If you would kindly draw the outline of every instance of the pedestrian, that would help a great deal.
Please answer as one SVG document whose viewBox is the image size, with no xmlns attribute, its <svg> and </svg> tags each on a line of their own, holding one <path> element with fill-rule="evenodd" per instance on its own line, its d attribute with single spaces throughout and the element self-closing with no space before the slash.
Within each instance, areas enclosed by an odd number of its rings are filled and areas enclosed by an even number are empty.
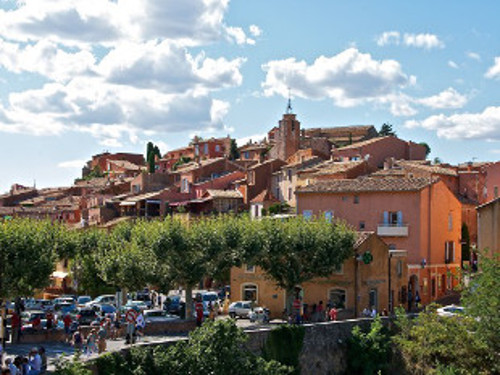
<svg viewBox="0 0 500 375">
<path fill-rule="evenodd" d="M 311 308 L 311 320 L 312 322 L 316 322 L 317 320 L 317 307 L 316 303 L 314 303 Z"/>
<path fill-rule="evenodd" d="M 126 325 L 127 323 L 126 330 L 126 344 L 134 343 L 135 341 L 135 334 L 136 322 L 137 314 L 135 310 L 133 309 L 129 309 L 126 314 L 125 317 Z"/>
<path fill-rule="evenodd" d="M 14 343 L 18 343 L 19 341 L 19 336 L 20 320 L 20 316 L 14 311 L 11 317 L 12 337 L 13 344 Z"/>
<path fill-rule="evenodd" d="M 48 331 L 52 329 L 53 327 L 53 322 L 54 316 L 51 310 L 48 310 L 46 314 L 46 328 Z"/>
<path fill-rule="evenodd" d="M 318 305 L 317 308 L 318 321 L 321 322 L 323 322 L 325 317 L 324 306 L 323 307 L 323 302 L 324 301 L 320 300 Z"/>
<path fill-rule="evenodd" d="M 157 301 L 158 305 L 158 309 L 159 307 L 161 310 L 162 306 L 162 300 L 161 293 L 158 293 Z"/>
<path fill-rule="evenodd" d="M 115 340 L 116 340 L 119 335 L 121 324 L 120 319 L 121 321 L 121 316 L 119 312 L 118 310 L 114 318 L 114 320 L 112 326 L 111 335 L 112 333 L 112 339 Z"/>
<path fill-rule="evenodd" d="M 36 347 L 32 348 L 29 354 L 29 365 L 30 371 L 29 369 L 28 375 L 37 375 L 41 374 L 42 363 L 42 359 Z"/>
<path fill-rule="evenodd" d="M 81 351 L 83 346 L 83 340 L 81 332 L 78 329 L 74 332 L 72 341 L 73 343 L 73 347 L 74 347 L 76 351 Z"/>
<path fill-rule="evenodd" d="M 11 372 L 9 368 L 4 368 L 1 370 L 1 374 L 4 375 L 11 375 Z"/>
<path fill-rule="evenodd" d="M 97 338 L 95 329 L 92 329 L 89 334 L 86 341 L 86 347 L 87 355 L 89 356 L 92 354 L 96 351 L 96 344 Z"/>
<path fill-rule="evenodd" d="M 32 321 L 32 327 L 37 331 L 41 329 L 42 327 L 41 323 L 41 319 L 39 315 L 36 315 L 34 319 Z"/>
<path fill-rule="evenodd" d="M 200 298 L 198 298 L 196 304 L 195 303 L 196 319 L 196 323 L 197 327 L 200 327 L 203 321 L 204 310 L 203 305 Z"/>
<path fill-rule="evenodd" d="M 104 326 L 105 325 L 101 325 L 97 335 L 98 337 L 98 353 L 100 354 L 106 351 L 106 340 L 107 332 Z"/>
<path fill-rule="evenodd" d="M 13 375 L 17 375 L 17 368 L 12 361 L 11 358 L 6 358 L 4 364 L 5 362 L 5 367 L 9 369 L 11 374 Z"/>
<path fill-rule="evenodd" d="M 142 312 L 141 310 L 137 316 L 136 321 L 137 334 L 141 336 L 144 336 L 144 332 L 145 326 L 146 325 L 144 316 Z"/>
<path fill-rule="evenodd" d="M 71 338 L 70 335 L 70 329 L 72 321 L 71 315 L 67 313 L 64 317 L 63 320 L 65 333 L 66 335 L 66 341 L 69 342 Z"/>
<path fill-rule="evenodd" d="M 337 319 L 337 310 L 335 306 L 334 306 L 330 309 L 329 314 L 330 321 L 336 321 Z"/>
<path fill-rule="evenodd" d="M 39 349 L 39 354 L 41 358 L 41 374 L 45 374 L 47 370 L 47 365 L 48 365 L 47 361 L 47 357 L 45 349 L 42 345 Z"/>
<path fill-rule="evenodd" d="M 371 318 L 376 318 L 377 314 L 377 312 L 375 308 L 375 306 L 373 306 L 371 312 Z"/>
</svg>

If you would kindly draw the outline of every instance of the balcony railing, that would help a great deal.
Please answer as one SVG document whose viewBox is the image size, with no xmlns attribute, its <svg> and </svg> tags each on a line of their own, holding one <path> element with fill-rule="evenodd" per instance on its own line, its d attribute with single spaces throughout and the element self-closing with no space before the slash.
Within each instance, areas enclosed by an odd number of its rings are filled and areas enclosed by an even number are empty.
<svg viewBox="0 0 500 375">
<path fill-rule="evenodd" d="M 406 224 L 398 224 L 380 223 L 382 224 L 378 224 L 377 230 L 377 234 L 380 236 L 395 237 L 407 237 L 409 232 L 408 225 Z"/>
</svg>

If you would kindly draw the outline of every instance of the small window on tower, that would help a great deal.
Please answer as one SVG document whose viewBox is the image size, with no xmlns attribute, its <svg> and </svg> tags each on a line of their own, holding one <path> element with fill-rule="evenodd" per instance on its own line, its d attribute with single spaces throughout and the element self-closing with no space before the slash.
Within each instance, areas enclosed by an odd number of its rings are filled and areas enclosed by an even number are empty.
<svg viewBox="0 0 500 375">
<path fill-rule="evenodd" d="M 291 131 L 293 132 L 295 128 L 295 121 L 291 121 Z"/>
</svg>

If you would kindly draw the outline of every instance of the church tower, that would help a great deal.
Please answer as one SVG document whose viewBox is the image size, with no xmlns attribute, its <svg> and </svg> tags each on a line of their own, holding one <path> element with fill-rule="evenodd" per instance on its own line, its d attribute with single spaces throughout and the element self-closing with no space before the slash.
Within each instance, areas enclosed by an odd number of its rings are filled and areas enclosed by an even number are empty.
<svg viewBox="0 0 500 375">
<path fill-rule="evenodd" d="M 283 117 L 279 122 L 278 130 L 275 136 L 275 145 L 271 154 L 271 157 L 277 158 L 285 161 L 300 148 L 300 122 L 296 119 L 296 115 L 292 113 L 291 100 L 289 96 L 286 112 Z"/>
</svg>

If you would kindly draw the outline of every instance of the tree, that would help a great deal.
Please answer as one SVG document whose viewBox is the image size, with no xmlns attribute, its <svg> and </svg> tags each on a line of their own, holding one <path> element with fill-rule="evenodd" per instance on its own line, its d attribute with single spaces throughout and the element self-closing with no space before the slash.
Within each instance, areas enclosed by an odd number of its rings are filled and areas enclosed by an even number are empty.
<svg viewBox="0 0 500 375">
<path fill-rule="evenodd" d="M 364 332 L 359 326 L 355 326 L 352 331 L 352 335 L 348 340 L 347 361 L 350 374 L 364 374 L 369 375 L 379 373 L 387 369 L 390 361 L 390 354 L 391 350 L 390 343 L 390 337 L 386 329 L 383 325 L 379 316 L 377 316 L 370 326 L 370 330 Z"/>
<path fill-rule="evenodd" d="M 420 142 L 419 145 L 420 145 L 424 147 L 425 147 L 426 151 L 426 158 L 428 157 L 431 152 L 431 149 L 429 145 L 425 142 Z"/>
<path fill-rule="evenodd" d="M 254 260 L 255 264 L 261 267 L 266 274 L 281 288 L 287 292 L 288 308 L 291 304 L 295 287 L 316 277 L 326 277 L 343 264 L 344 260 L 353 253 L 354 233 L 344 224 L 339 222 L 332 224 L 325 220 L 311 221 L 301 218 L 297 218 L 289 221 L 271 220 L 256 221 L 253 227 L 253 236 L 260 244 L 261 248 Z"/>
<path fill-rule="evenodd" d="M 231 160 L 235 160 L 240 158 L 240 153 L 235 139 L 231 139 L 230 147 L 229 158 Z"/>
<path fill-rule="evenodd" d="M 498 335 L 500 332 L 500 316 L 499 312 L 500 304 L 500 254 L 488 254 L 485 249 L 480 255 L 479 263 L 480 267 L 480 271 L 474 275 L 462 294 L 462 302 L 468 315 L 472 317 L 472 328 L 477 335 L 481 340 L 489 349 L 486 357 L 482 358 L 484 364 L 491 367 L 493 373 L 500 373 L 500 342 Z"/>
<path fill-rule="evenodd" d="M 50 276 L 54 269 L 57 257 L 56 250 L 57 238 L 55 234 L 60 224 L 53 224 L 47 220 L 40 221 L 36 220 L 15 219 L 11 220 L 0 221 L 0 307 L 3 319 L 6 311 L 1 307 L 6 299 L 21 296 L 31 296 L 36 289 L 41 289 L 50 284 Z M 3 325 L 0 325 L 0 337 L 3 337 Z"/>
<path fill-rule="evenodd" d="M 146 159 L 148 166 L 148 172 L 151 173 L 155 173 L 155 161 L 156 161 L 155 157 L 161 158 L 161 154 L 159 148 L 151 142 L 147 143 Z"/>
<path fill-rule="evenodd" d="M 387 136 L 396 136 L 396 132 L 393 129 L 393 128 L 392 124 L 388 123 L 383 123 L 378 133 L 380 137 Z"/>
<path fill-rule="evenodd" d="M 429 305 L 424 312 L 421 312 L 412 322 L 401 309 L 397 311 L 398 317 L 396 323 L 399 329 L 398 333 L 393 339 L 401 353 L 407 370 L 411 374 L 438 374 L 438 368 L 452 366 L 458 374 L 494 374 L 489 370 L 492 364 L 484 361 L 488 354 L 489 350 L 478 334 L 471 329 L 474 319 L 468 316 L 441 317 L 436 313 L 437 305 Z"/>
<path fill-rule="evenodd" d="M 440 164 L 442 163 L 442 159 L 438 157 L 435 157 L 433 160 L 433 164 L 436 165 Z"/>
</svg>

